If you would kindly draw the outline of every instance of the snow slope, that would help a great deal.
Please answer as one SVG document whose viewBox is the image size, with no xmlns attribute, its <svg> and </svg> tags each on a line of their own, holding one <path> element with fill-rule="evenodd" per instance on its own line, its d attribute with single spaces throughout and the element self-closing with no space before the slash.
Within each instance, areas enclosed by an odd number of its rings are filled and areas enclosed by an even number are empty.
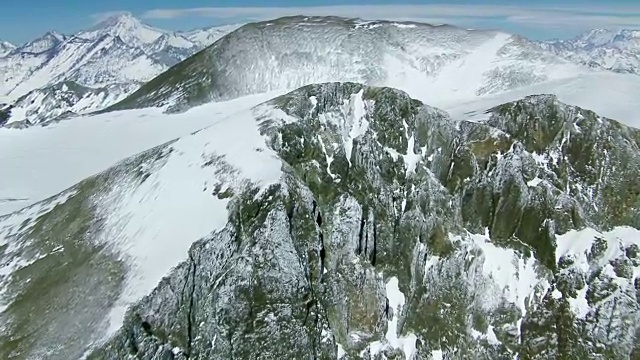
<svg viewBox="0 0 640 360">
<path fill-rule="evenodd" d="M 86 306 L 100 313 L 91 326 L 96 331 L 82 339 L 99 341 L 101 336 L 110 334 L 121 326 L 127 307 L 151 291 L 170 270 L 186 257 L 192 243 L 225 226 L 228 221 L 227 205 L 230 199 L 212 194 L 219 185 L 227 190 L 242 192 L 247 186 L 264 188 L 280 179 L 282 162 L 268 147 L 259 128 L 261 114 L 268 108 L 252 106 L 277 94 L 270 94 L 265 97 L 251 97 L 222 104 L 211 104 L 180 115 L 163 115 L 156 109 L 100 116 L 80 124 L 80 118 L 43 128 L 37 127 L 14 133 L 21 140 L 32 133 L 31 140 L 47 139 L 60 147 L 49 159 L 71 156 L 76 164 L 88 164 L 74 168 L 73 173 L 47 186 L 47 190 L 56 191 L 107 167 L 114 158 L 120 158 L 140 149 L 180 137 L 149 152 L 145 152 L 116 165 L 116 175 L 106 172 L 98 176 L 108 179 L 89 200 L 93 221 L 99 225 L 91 238 L 86 238 L 85 246 L 94 246 L 102 253 L 123 264 L 122 283 L 116 290 L 114 303 L 105 308 L 97 301 Z M 3 248 L 3 261 L 0 265 L 0 319 L 15 295 L 9 295 L 12 278 L 18 272 L 49 255 L 74 252 L 73 245 L 63 244 L 49 252 L 39 250 L 35 257 L 28 249 L 39 246 L 38 239 L 23 238 L 24 232 L 33 227 L 39 216 L 50 211 L 57 204 L 70 207 L 68 200 L 83 192 L 81 184 L 51 199 L 0 218 L 0 244 Z M 138 139 L 142 133 L 147 140 L 138 143 L 137 148 L 124 147 L 117 156 L 114 151 L 99 153 L 110 143 L 133 144 L 121 136 L 125 133 Z M 45 356 L 56 339 L 67 337 L 54 329 L 36 340 L 45 343 L 33 357 Z M 30 181 L 20 167 L 16 167 L 15 180 Z M 87 321 L 85 310 L 74 321 Z M 56 172 L 56 162 L 48 164 L 49 171 Z M 86 141 L 69 141 L 81 135 Z M 77 346 L 73 339 L 64 346 Z M 170 223 L 180 223 L 170 229 L 165 226 Z M 59 317 L 54 326 L 64 326 Z M 39 157 L 31 152 L 28 159 Z M 85 348 L 91 343 L 86 342 L 81 345 Z M 14 166 L 20 158 L 13 158 Z M 44 135 L 43 130 L 53 130 Z"/>
<path fill-rule="evenodd" d="M 600 115 L 614 119 L 633 127 L 640 127 L 640 103 L 636 100 L 640 94 L 640 82 L 637 76 L 629 74 L 618 74 L 610 72 L 600 72 L 591 74 L 585 74 L 561 80 L 547 82 L 485 97 L 475 100 L 444 107 L 455 119 L 473 119 L 480 120 L 487 117 L 484 111 L 497 105 L 518 99 L 528 95 L 539 94 L 556 94 L 560 101 L 582 107 L 594 111 Z"/>
<path fill-rule="evenodd" d="M 70 36 L 65 36 L 51 32 L 15 50 L 8 56 L 0 59 L 0 72 L 4 81 L 0 85 L 0 94 L 14 99 L 34 89 L 66 80 L 73 80 L 84 86 L 97 87 L 118 83 L 141 82 L 149 80 L 166 69 L 206 46 L 211 45 L 206 40 L 218 40 L 216 36 L 207 37 L 207 34 L 216 33 L 220 35 L 231 28 L 213 28 L 201 30 L 202 35 L 197 43 L 180 34 L 150 27 L 128 14 L 124 14 L 110 18 L 90 29 Z"/>
<path fill-rule="evenodd" d="M 27 43 L 22 45 L 15 49 L 15 52 L 26 53 L 39 54 L 45 52 L 54 48 L 67 39 L 68 38 L 64 35 L 54 31 L 50 31 L 46 33 L 46 34 Z"/>
<path fill-rule="evenodd" d="M 87 176 L 103 169 L 122 158 L 203 126 L 214 120 L 180 120 L 182 115 L 163 117 L 159 108 L 111 113 L 88 117 L 82 117 L 40 129 L 29 129 L 20 134 L 10 129 L 0 130 L 0 168 L 12 169 L 10 178 L 5 178 L 6 185 L 0 187 L 0 199 L 16 198 L 29 200 L 0 202 L 0 214 L 10 212 L 54 194 Z M 640 104 L 636 100 L 640 93 L 640 83 L 635 76 L 610 73 L 596 73 L 519 89 L 469 102 L 450 105 L 443 108 L 455 119 L 484 119 L 486 110 L 500 104 L 533 94 L 548 93 L 556 94 L 561 101 L 593 110 L 600 114 L 620 121 L 631 126 L 640 126 Z M 215 117 L 228 115 L 262 99 L 268 95 L 258 95 L 243 99 L 204 106 L 201 109 L 217 108 Z M 52 173 L 51 166 L 61 170 Z M 74 139 L 72 146 L 67 139 Z M 192 111 L 207 111 L 196 108 Z M 47 178 L 47 182 L 42 181 L 43 176 Z M 144 132 L 144 137 L 136 135 Z M 115 141 L 119 146 L 112 146 Z M 60 153 L 51 150 L 56 148 Z"/>
<path fill-rule="evenodd" d="M 268 99 L 270 94 L 264 94 L 218 103 L 212 103 L 180 115 L 163 115 L 161 109 L 148 109 L 109 113 L 92 116 L 82 116 L 45 127 L 34 127 L 18 131 L 11 129 L 0 129 L 0 168 L 5 170 L 0 181 L 0 214 L 6 214 L 42 200 L 59 192 L 87 177 L 105 169 L 121 159 L 210 125 L 230 115 Z"/>
<path fill-rule="evenodd" d="M 243 24 L 235 24 L 231 25 L 226 25 L 210 27 L 188 31 L 178 33 L 189 40 L 199 45 L 203 48 L 213 43 L 225 35 L 239 28 Z"/>
<path fill-rule="evenodd" d="M 520 228 L 530 220 L 536 229 L 547 221 L 520 211 L 531 206 L 539 212 L 562 213 L 558 206 L 574 198 L 581 224 L 590 224 L 599 217 L 583 217 L 592 201 L 553 183 L 536 158 L 543 155 L 525 150 L 529 115 L 539 115 L 546 124 L 560 120 L 561 128 L 588 136 L 584 143 L 610 148 L 612 163 L 602 162 L 600 173 L 616 170 L 621 155 L 638 153 L 630 129 L 556 102 L 551 96 L 540 96 L 505 105 L 516 112 L 495 112 L 490 125 L 453 122 L 445 113 L 415 103 L 395 89 L 363 89 L 357 84 L 311 85 L 273 102 L 248 109 L 273 94 L 205 105 L 178 115 L 161 114 L 161 109 L 131 110 L 78 119 L 12 134 L 48 134 L 56 139 L 55 155 L 67 156 L 60 148 L 86 132 L 97 147 L 115 147 L 160 127 L 166 140 L 180 132 L 181 138 L 119 163 L 116 167 L 47 201 L 0 219 L 0 243 L 10 243 L 0 268 L 0 291 L 9 283 L 28 288 L 15 273 L 46 258 L 70 260 L 74 242 L 94 244 L 100 254 L 113 252 L 126 261 L 122 284 L 114 291 L 118 300 L 101 307 L 81 296 L 80 306 L 101 308 L 97 316 L 53 310 L 25 326 L 38 326 L 40 347 L 24 342 L 26 351 L 48 351 L 51 344 L 65 343 L 65 348 L 50 350 L 60 358 L 72 358 L 68 344 L 84 350 L 104 335 L 113 334 L 122 322 L 126 306 L 150 292 L 129 314 L 106 358 L 125 358 L 126 344 L 142 344 L 136 338 L 150 336 L 153 345 L 133 345 L 142 354 L 156 353 L 157 334 L 168 334 L 165 349 L 202 355 L 223 338 L 207 316 L 235 316 L 227 323 L 256 325 L 259 319 L 283 320 L 284 312 L 253 311 L 256 297 L 237 296 L 238 285 L 273 283 L 276 292 L 291 286 L 299 296 L 304 293 L 299 286 L 310 272 L 332 290 L 325 293 L 326 299 L 340 303 L 331 328 L 319 326 L 314 330 L 326 341 L 339 335 L 326 346 L 351 357 L 361 352 L 409 359 L 426 353 L 455 359 L 456 345 L 442 339 L 472 338 L 481 342 L 468 352 L 509 353 L 501 344 L 537 344 L 539 339 L 553 339 L 554 333 L 530 334 L 531 325 L 547 319 L 558 320 L 550 298 L 566 300 L 575 315 L 614 334 L 601 338 L 596 327 L 587 328 L 599 342 L 633 344 L 638 315 L 633 282 L 640 273 L 637 230 L 613 226 L 605 233 L 574 224 L 575 219 L 554 218 L 552 227 L 571 224 L 562 236 L 546 238 L 530 231 L 516 232 L 519 241 L 507 241 L 514 230 L 501 234 L 503 224 Z M 466 171 L 450 161 L 460 148 L 506 135 L 519 140 L 489 149 L 491 161 Z M 496 218 L 482 236 L 460 222 L 462 211 L 471 208 L 478 218 L 493 210 Z M 484 188 L 486 183 L 498 199 L 496 207 L 459 201 L 464 191 Z M 377 209 L 366 213 L 359 200 L 382 206 L 399 221 L 376 222 Z M 339 197 L 321 201 L 306 182 L 335 188 Z M 447 169 L 451 179 L 465 179 L 467 189 L 448 187 L 435 174 Z M 547 158 L 560 154 L 565 142 L 559 138 L 541 150 Z M 92 330 L 73 340 L 73 333 L 57 330 L 69 322 Z M 583 172 L 570 173 L 571 188 L 587 193 Z M 250 303 L 242 317 L 220 305 Z M 633 178 L 640 164 L 633 157 L 621 179 Z M 36 278 L 65 277 L 63 261 L 54 274 L 36 273 Z M 279 297 L 272 304 L 300 304 L 308 299 Z M 48 157 L 47 174 L 62 172 L 53 155 Z M 539 204 L 535 195 L 554 189 L 558 194 Z M 590 282 L 574 290 L 570 280 L 577 274 Z M 443 219 L 431 234 L 395 229 L 423 229 Z M 290 241 L 295 236 L 307 236 L 300 253 Z M 600 300 L 586 307 L 588 290 L 599 292 Z M 389 148 L 402 153 L 407 146 L 405 161 L 394 161 Z M 539 251 L 549 242 L 551 267 Z M 485 327 L 470 321 L 473 314 L 483 314 Z M 483 149 L 475 148 L 471 161 L 483 161 Z M 316 231 L 297 232 L 302 220 Z M 620 287 L 603 289 L 600 282 L 611 280 Z M 185 347 L 173 334 L 183 334 L 189 328 Z M 520 202 L 513 208 L 499 205 L 513 198 Z M 297 259 L 319 255 L 310 266 Z M 51 298 L 54 304 L 64 303 L 66 293 Z M 563 116 L 546 118 L 550 106 Z M 81 230 L 74 237 L 64 236 L 68 228 Z M 203 291 L 219 291 L 220 296 L 202 297 Z M 526 185 L 535 173 L 546 179 Z M 283 185 L 260 194 L 273 181 Z M 4 312 L 24 317 L 15 306 Z M 282 162 L 286 162 L 287 178 L 281 179 Z M 30 242 L 43 242 L 33 246 L 42 252 L 29 252 Z M 349 288 L 332 285 L 347 278 Z M 160 326 L 161 319 L 169 319 L 176 325 Z M 268 336 L 283 331 L 278 327 L 270 327 Z M 565 157 L 569 166 L 582 160 Z M 175 133 L 168 134 L 168 124 L 176 125 Z M 578 135 L 570 141 L 583 148 Z M 75 170 L 65 181 L 87 170 Z M 90 288 L 76 282 L 73 290 Z M 73 152 L 93 150 L 84 145 Z M 199 237 L 205 239 L 186 252 Z M 188 128 L 207 127 L 189 134 Z M 247 227 L 256 235 L 245 237 Z M 282 198 L 281 191 L 296 195 Z"/>
<path fill-rule="evenodd" d="M 193 134 L 184 137 L 169 146 L 167 150 L 170 154 L 158 168 L 148 169 L 150 176 L 138 187 L 117 186 L 114 191 L 101 200 L 100 205 L 107 217 L 105 226 L 108 230 L 102 234 L 104 241 L 117 244 L 133 266 L 129 273 L 118 306 L 112 311 L 109 332 L 113 332 L 121 326 L 127 306 L 152 291 L 159 281 L 185 256 L 192 242 L 224 227 L 228 220 L 227 206 L 228 199 L 213 197 L 210 192 L 219 184 L 239 192 L 245 184 L 246 179 L 263 188 L 280 180 L 282 163 L 273 150 L 267 148 L 265 140 L 258 128 L 261 111 L 254 109 L 247 109 L 226 117 L 210 118 L 205 115 L 217 108 L 213 104 L 185 114 L 178 122 L 209 118 L 209 126 Z M 258 97 L 242 100 L 242 106 L 253 104 Z M 213 168 L 206 164 L 215 158 L 218 162 Z M 164 227 L 169 223 L 175 223 L 181 226 Z M 237 109 L 239 104 L 235 102 L 231 107 Z M 234 171 L 229 171 L 225 166 L 229 166 Z M 186 239 L 181 242 L 174 239 Z"/>
</svg>

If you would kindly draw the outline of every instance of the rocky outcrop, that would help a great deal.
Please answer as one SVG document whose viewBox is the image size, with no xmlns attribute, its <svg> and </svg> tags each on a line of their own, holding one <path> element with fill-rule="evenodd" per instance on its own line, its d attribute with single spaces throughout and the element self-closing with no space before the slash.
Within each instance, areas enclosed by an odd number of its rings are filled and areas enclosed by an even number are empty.
<svg viewBox="0 0 640 360">
<path fill-rule="evenodd" d="M 188 259 L 170 273 L 151 294 L 129 309 L 125 324 L 113 338 L 90 355 L 89 359 L 230 359 L 332 358 L 493 359 L 619 359 L 637 356 L 639 308 L 637 227 L 639 194 L 636 176 L 640 171 L 639 132 L 588 111 L 560 103 L 552 96 L 533 96 L 492 109 L 487 123 L 454 122 L 444 113 L 424 105 L 396 89 L 367 87 L 350 82 L 306 86 L 261 106 L 276 109 L 257 118 L 268 145 L 282 160 L 284 173 L 280 182 L 262 190 L 253 186 L 232 195 L 227 226 L 192 245 Z"/>
</svg>

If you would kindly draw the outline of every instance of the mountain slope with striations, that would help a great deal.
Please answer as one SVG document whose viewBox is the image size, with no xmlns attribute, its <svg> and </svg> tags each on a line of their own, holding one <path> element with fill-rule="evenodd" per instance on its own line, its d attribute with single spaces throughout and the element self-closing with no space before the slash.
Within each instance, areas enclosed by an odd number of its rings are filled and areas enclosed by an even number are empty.
<svg viewBox="0 0 640 360">
<path fill-rule="evenodd" d="M 334 81 L 356 81 L 371 85 L 396 87 L 406 91 L 414 97 L 440 107 L 524 86 L 582 74 L 590 70 L 565 60 L 520 37 L 498 32 L 465 30 L 448 25 L 436 26 L 418 23 L 403 23 L 383 21 L 367 21 L 334 17 L 308 17 L 296 16 L 245 25 L 221 39 L 213 45 L 150 81 L 125 100 L 115 105 L 113 109 L 154 106 L 169 106 L 175 110 L 182 109 L 214 100 L 234 98 L 244 95 L 282 89 L 289 90 L 311 83 Z"/>
<path fill-rule="evenodd" d="M 306 86 L 245 111 L 184 138 L 135 156 L 47 201 L 0 219 L 4 268 L 0 271 L 4 309 L 0 353 L 3 357 L 67 359 L 86 355 L 88 359 L 227 359 L 231 358 L 416 359 L 635 359 L 640 352 L 639 324 L 640 222 L 640 132 L 584 109 L 564 104 L 551 95 L 532 96 L 489 109 L 486 122 L 454 121 L 444 112 L 428 106 L 398 90 L 347 83 L 328 83 Z M 126 305 L 149 293 L 125 313 Z"/>
</svg>

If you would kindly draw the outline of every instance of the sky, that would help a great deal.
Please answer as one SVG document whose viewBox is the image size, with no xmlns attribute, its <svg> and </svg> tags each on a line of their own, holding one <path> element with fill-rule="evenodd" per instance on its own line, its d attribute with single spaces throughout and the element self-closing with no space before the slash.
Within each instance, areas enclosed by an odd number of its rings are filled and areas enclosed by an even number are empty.
<svg viewBox="0 0 640 360">
<path fill-rule="evenodd" d="M 51 30 L 69 34 L 91 27 L 111 15 L 123 12 L 129 12 L 144 22 L 156 27 L 173 30 L 186 30 L 201 27 L 270 19 L 288 15 L 334 15 L 372 19 L 409 20 L 437 23 L 447 23 L 466 28 L 483 29 L 497 29 L 525 36 L 532 39 L 569 38 L 592 28 L 640 28 L 640 0 L 537 0 L 437 1 L 421 0 L 311 0 L 273 0 L 269 2 L 252 0 L 219 0 L 215 2 L 204 0 L 120 0 L 98 1 L 76 0 L 30 0 L 24 1 L 4 0 L 0 17 L 0 39 L 20 44 L 36 38 Z"/>
</svg>

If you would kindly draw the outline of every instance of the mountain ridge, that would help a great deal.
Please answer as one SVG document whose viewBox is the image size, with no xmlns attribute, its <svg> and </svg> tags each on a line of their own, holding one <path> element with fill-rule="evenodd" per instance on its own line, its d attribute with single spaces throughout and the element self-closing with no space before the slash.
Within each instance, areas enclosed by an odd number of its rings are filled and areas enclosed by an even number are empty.
<svg viewBox="0 0 640 360">
<path fill-rule="evenodd" d="M 0 39 L 0 57 L 4 56 L 9 53 L 17 47 L 13 44 L 7 41 Z"/>
<path fill-rule="evenodd" d="M 397 87 L 407 91 L 417 98 L 428 100 L 438 106 L 445 105 L 438 100 L 460 101 L 513 88 L 590 71 L 539 48 L 524 38 L 498 32 L 465 30 L 453 27 L 388 21 L 367 21 L 337 17 L 312 17 L 296 16 L 249 24 L 237 29 L 215 44 L 150 81 L 112 109 L 152 106 L 168 106 L 177 110 L 214 100 L 222 100 L 277 89 L 289 89 L 309 83 L 332 81 L 360 81 L 371 85 Z M 242 48 L 251 49 L 253 55 L 242 59 L 233 56 Z M 172 90 L 177 87 L 181 90 L 176 96 Z M 406 87 L 415 83 L 413 88 Z"/>
<path fill-rule="evenodd" d="M 593 29 L 577 36 L 571 39 L 563 40 L 552 40 L 539 42 L 540 46 L 574 62 L 618 72 L 640 75 L 640 30 L 624 29 L 619 30 L 601 29 Z"/>
<path fill-rule="evenodd" d="M 101 109 L 115 101 L 122 99 L 141 84 L 214 41 L 234 27 L 232 26 L 197 29 L 188 34 L 190 39 L 178 32 L 174 32 L 154 28 L 141 22 L 130 15 L 125 14 L 109 18 L 90 29 L 68 36 L 53 32 L 47 32 L 44 36 L 13 49 L 4 56 L 0 56 L 0 73 L 4 79 L 0 84 L 0 96 L 5 98 L 2 102 L 11 104 L 25 97 L 41 97 L 41 93 L 53 88 L 59 88 L 66 82 L 72 82 L 91 89 L 97 93 L 106 88 L 112 89 L 113 96 L 94 97 L 89 108 L 81 104 L 77 105 L 51 98 L 47 99 L 42 111 L 37 111 L 32 104 L 29 109 L 22 112 L 32 114 L 26 119 L 22 116 L 10 117 L 5 121 L 12 126 L 27 126 L 51 120 L 51 108 L 58 108 L 54 113 L 79 110 L 84 113 Z M 68 99 L 79 98 L 70 93 L 64 96 Z M 11 108 L 18 109 L 22 105 L 15 103 Z"/>
<path fill-rule="evenodd" d="M 11 300 L 18 290 L 23 301 L 0 314 L 22 320 L 20 309 L 43 297 L 28 297 L 56 274 L 71 274 L 77 263 L 62 260 L 43 274 L 37 267 L 74 252 L 73 240 L 90 228 L 90 238 L 106 240 L 92 256 L 91 275 L 111 268 L 110 276 L 99 292 L 108 305 L 73 303 L 87 310 L 73 320 L 84 330 L 58 331 L 42 324 L 61 324 L 54 311 L 38 317 L 38 326 L 25 320 L 20 323 L 40 334 L 32 340 L 63 342 L 69 346 L 49 353 L 55 359 L 84 353 L 94 340 L 98 343 L 88 359 L 144 358 L 244 358 L 260 350 L 263 357 L 369 359 L 375 357 L 512 359 L 517 353 L 522 359 L 623 359 L 637 353 L 638 299 L 634 281 L 640 273 L 637 245 L 640 193 L 634 193 L 640 168 L 640 131 L 580 108 L 560 103 L 551 95 L 536 95 L 489 109 L 488 122 L 454 121 L 445 113 L 413 99 L 398 89 L 370 87 L 352 82 L 307 85 L 182 138 L 140 154 L 50 200 L 0 220 L 3 237 L 32 248 L 9 248 L 10 264 L 32 278 L 32 284 L 5 294 Z M 115 320 L 107 309 L 120 308 L 118 282 L 128 275 L 120 261 L 133 261 L 133 276 L 126 286 L 156 286 L 139 281 L 159 280 L 158 286 L 128 310 L 122 327 L 104 345 L 81 324 L 104 317 Z M 48 306 L 69 302 L 69 294 L 87 290 L 81 286 L 53 285 L 52 289 L 69 289 L 47 297 Z M 35 354 L 40 348 L 29 339 L 11 345 Z M 97 261 L 120 250 L 128 254 L 116 261 Z M 42 245 L 47 247 L 42 258 L 29 258 Z M 73 214 L 83 214 L 76 226 L 68 226 Z M 156 266 L 177 266 L 166 276 Z M 162 253 L 162 241 L 177 247 Z M 182 226 L 153 230 L 175 221 Z M 2 285 L 20 280 L 3 278 Z M 16 334 L 15 321 L 7 331 Z M 207 214 L 204 221 L 194 213 Z M 44 235 L 54 243 L 41 242 Z"/>
</svg>

